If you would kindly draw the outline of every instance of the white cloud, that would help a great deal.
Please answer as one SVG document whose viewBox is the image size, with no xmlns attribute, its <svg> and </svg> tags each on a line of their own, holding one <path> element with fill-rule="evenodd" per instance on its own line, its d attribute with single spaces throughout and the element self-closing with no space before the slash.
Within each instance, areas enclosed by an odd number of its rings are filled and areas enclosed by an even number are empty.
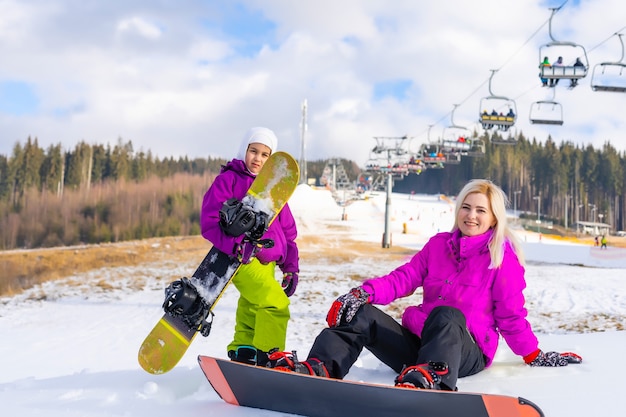
<svg viewBox="0 0 626 417">
<path fill-rule="evenodd" d="M 307 157 L 314 159 L 334 156 L 347 157 L 363 164 L 375 142 L 372 136 L 415 136 L 417 141 L 426 141 L 431 123 L 431 139 L 436 139 L 449 122 L 453 104 L 459 104 L 454 122 L 473 128 L 479 115 L 480 99 L 488 94 L 487 82 L 491 69 L 499 69 L 493 79 L 493 93 L 515 99 L 519 114 L 518 131 L 542 141 L 550 135 L 558 142 L 566 140 L 598 147 L 608 140 L 620 149 L 626 149 L 622 136 L 626 123 L 619 109 L 625 108 L 626 94 L 591 92 L 588 77 L 573 92 L 559 87 L 555 98 L 563 104 L 565 123 L 560 127 L 531 125 L 528 119 L 531 103 L 546 97 L 537 76 L 538 47 L 549 40 L 546 22 L 550 14 L 544 2 L 442 0 L 437 2 L 389 1 L 304 2 L 247 0 L 242 3 L 274 24 L 273 41 L 256 54 L 237 55 L 247 38 L 236 39 L 237 27 L 221 28 L 229 9 L 221 5 L 190 1 L 171 6 L 140 1 L 71 5 L 66 0 L 26 3 L 0 0 L 0 54 L 3 58 L 0 80 L 24 80 L 34 85 L 41 101 L 43 113 L 15 118 L 0 114 L 3 131 L 0 153 L 9 154 L 15 141 L 23 141 L 31 134 L 44 146 L 62 141 L 69 149 L 79 140 L 114 143 L 119 136 L 161 156 L 177 155 L 204 156 L 210 153 L 231 157 L 237 147 L 232 145 L 250 125 L 266 125 L 276 131 L 285 150 L 300 156 L 300 104 L 307 98 L 309 123 Z M 621 1 L 599 0 L 566 5 L 552 20 L 555 38 L 580 42 L 588 49 L 590 64 L 619 58 L 619 41 L 607 38 L 624 26 Z M 413 83 L 403 102 L 395 100 L 372 101 L 375 84 L 400 79 Z M 62 117 L 54 117 L 54 109 L 75 109 Z"/>
<path fill-rule="evenodd" d="M 232 55 L 234 51 L 232 49 L 227 43 L 211 39 L 203 39 L 191 45 L 189 49 L 189 53 L 191 58 L 197 61 L 217 61 Z"/>
<path fill-rule="evenodd" d="M 117 27 L 118 32 L 123 33 L 127 32 L 132 33 L 138 34 L 147 39 L 156 40 L 160 38 L 162 34 L 162 30 L 155 24 L 141 17 L 134 17 L 122 19 L 118 24 Z"/>
</svg>

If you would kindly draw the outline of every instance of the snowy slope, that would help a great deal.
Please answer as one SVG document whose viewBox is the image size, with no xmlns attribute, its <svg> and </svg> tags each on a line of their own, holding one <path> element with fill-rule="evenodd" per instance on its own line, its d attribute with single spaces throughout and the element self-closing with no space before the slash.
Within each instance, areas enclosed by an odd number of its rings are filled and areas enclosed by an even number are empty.
<svg viewBox="0 0 626 417">
<path fill-rule="evenodd" d="M 231 406 L 221 401 L 204 378 L 195 360 L 198 354 L 223 357 L 233 329 L 237 292 L 231 287 L 216 308 L 216 318 L 210 338 L 198 338 L 176 369 L 162 376 L 152 376 L 140 369 L 136 357 L 139 345 L 161 313 L 162 291 L 167 279 L 191 274 L 196 265 L 183 263 L 172 269 L 171 259 L 145 267 L 107 268 L 39 287 L 12 298 L 0 299 L 0 402 L 3 416 L 142 416 L 275 416 L 280 414 Z M 595 256 L 579 257 L 577 264 L 592 258 L 595 267 L 568 266 L 573 246 L 525 235 L 526 245 L 542 245 L 529 256 L 526 294 L 531 322 L 545 350 L 574 351 L 584 356 L 584 364 L 557 369 L 529 368 L 502 343 L 493 366 L 480 374 L 459 380 L 459 390 L 497 393 L 526 397 L 541 406 L 547 416 L 583 417 L 616 414 L 626 363 L 620 359 L 626 342 L 626 289 L 622 257 L 618 250 L 603 264 Z M 315 335 L 324 327 L 326 310 L 334 298 L 358 283 L 359 279 L 386 273 L 404 260 L 401 256 L 391 256 L 380 245 L 384 222 L 385 198 L 382 194 L 352 203 L 344 209 L 336 205 L 327 191 L 300 186 L 290 202 L 303 237 L 325 235 L 301 251 L 301 283 L 293 300 L 287 347 L 306 355 Z M 394 195 L 392 205 L 392 247 L 410 247 L 405 259 L 438 230 L 448 230 L 452 223 L 452 203 L 436 196 Z M 365 351 L 347 378 L 390 384 L 396 375 Z M 387 310 L 398 318 L 402 307 L 419 301 L 418 294 L 390 305 Z M 360 253 L 346 243 L 349 238 L 377 244 L 365 246 L 371 253 Z M 329 249 L 352 252 L 338 261 Z M 104 291 L 96 283 L 105 278 L 113 287 Z M 136 280 L 149 282 L 137 291 Z M 590 253 L 589 247 L 576 248 Z"/>
</svg>

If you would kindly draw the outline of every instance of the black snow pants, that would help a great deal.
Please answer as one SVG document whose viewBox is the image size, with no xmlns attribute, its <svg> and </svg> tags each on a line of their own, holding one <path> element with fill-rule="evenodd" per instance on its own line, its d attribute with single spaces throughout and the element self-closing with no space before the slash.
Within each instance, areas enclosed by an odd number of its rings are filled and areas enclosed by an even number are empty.
<svg viewBox="0 0 626 417">
<path fill-rule="evenodd" d="M 343 323 L 337 327 L 324 329 L 316 338 L 307 358 L 316 358 L 324 362 L 331 377 L 341 379 L 346 375 L 365 347 L 380 360 L 399 374 L 404 367 L 435 361 L 442 361 L 448 364 L 449 372 L 441 378 L 443 385 L 450 390 L 455 390 L 458 378 L 478 373 L 485 368 L 485 357 L 474 341 L 466 326 L 466 319 L 461 311 L 452 307 L 441 306 L 434 309 L 426 320 L 421 338 L 409 331 L 390 316 L 370 304 L 361 307 L 350 323 Z"/>
</svg>

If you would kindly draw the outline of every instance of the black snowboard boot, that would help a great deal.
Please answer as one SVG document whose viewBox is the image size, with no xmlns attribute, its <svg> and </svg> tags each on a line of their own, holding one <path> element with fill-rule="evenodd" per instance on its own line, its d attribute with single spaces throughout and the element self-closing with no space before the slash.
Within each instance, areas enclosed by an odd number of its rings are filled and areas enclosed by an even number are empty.
<svg viewBox="0 0 626 417">
<path fill-rule="evenodd" d="M 228 357 L 233 361 L 251 365 L 261 366 L 265 367 L 268 362 L 268 354 L 255 348 L 251 346 L 241 346 L 234 350 L 230 350 L 228 353 Z"/>
<path fill-rule="evenodd" d="M 269 360 L 267 367 L 286 372 L 294 372 L 309 375 L 324 377 L 328 378 L 329 374 L 323 362 L 315 358 L 308 359 L 303 362 L 298 361 L 296 351 L 288 352 L 281 352 L 277 350 L 272 350 L 269 354 Z"/>
<path fill-rule="evenodd" d="M 448 373 L 448 365 L 444 362 L 429 362 L 426 364 L 421 364 L 405 368 L 395 380 L 395 386 L 400 387 L 419 389 L 442 390 L 450 390 L 449 388 L 442 385 L 440 377 Z"/>
</svg>

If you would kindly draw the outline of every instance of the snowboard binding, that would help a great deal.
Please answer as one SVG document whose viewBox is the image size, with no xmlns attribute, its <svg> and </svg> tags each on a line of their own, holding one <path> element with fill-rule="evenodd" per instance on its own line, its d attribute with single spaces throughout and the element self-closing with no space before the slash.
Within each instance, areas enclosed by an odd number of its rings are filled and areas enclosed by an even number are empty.
<svg viewBox="0 0 626 417">
<path fill-rule="evenodd" d="M 231 198 L 225 202 L 219 212 L 220 219 L 219 224 L 224 233 L 230 236 L 238 237 L 244 234 L 252 241 L 260 240 L 263 235 L 267 230 L 270 219 L 267 213 L 253 209 L 254 208 L 244 202 L 240 201 L 235 198 Z"/>
<path fill-rule="evenodd" d="M 180 317 L 187 324 L 193 328 L 197 328 L 200 333 L 205 337 L 209 335 L 214 314 L 198 293 L 196 288 L 187 277 L 171 282 L 165 289 L 165 300 L 163 304 L 164 311 L 176 317 Z M 211 316 L 211 321 L 206 320 L 210 312 Z"/>
</svg>

